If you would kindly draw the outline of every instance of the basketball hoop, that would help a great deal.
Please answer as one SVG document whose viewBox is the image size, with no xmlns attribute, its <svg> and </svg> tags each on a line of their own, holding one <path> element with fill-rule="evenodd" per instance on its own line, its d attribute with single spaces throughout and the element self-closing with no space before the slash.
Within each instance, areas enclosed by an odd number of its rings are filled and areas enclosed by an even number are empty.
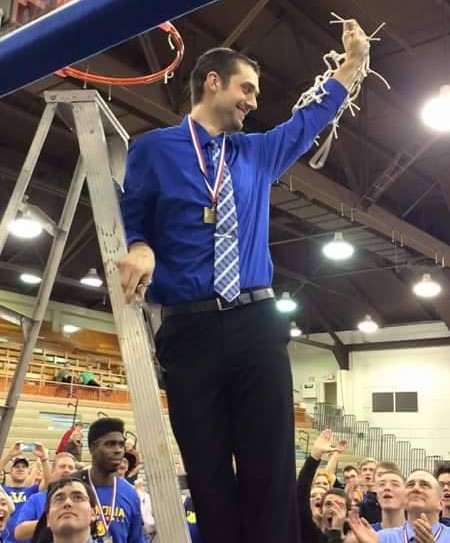
<svg viewBox="0 0 450 543">
<path fill-rule="evenodd" d="M 174 70 L 178 67 L 182 60 L 184 55 L 184 43 L 182 38 L 177 29 L 169 22 L 165 22 L 158 27 L 167 33 L 170 46 L 172 50 L 176 49 L 176 56 L 169 66 L 157 72 L 143 76 L 131 77 L 115 77 L 105 76 L 83 71 L 70 67 L 66 67 L 54 73 L 61 77 L 72 77 L 87 82 L 112 86 L 127 86 L 151 84 L 162 80 L 166 83 L 173 76 Z"/>
</svg>

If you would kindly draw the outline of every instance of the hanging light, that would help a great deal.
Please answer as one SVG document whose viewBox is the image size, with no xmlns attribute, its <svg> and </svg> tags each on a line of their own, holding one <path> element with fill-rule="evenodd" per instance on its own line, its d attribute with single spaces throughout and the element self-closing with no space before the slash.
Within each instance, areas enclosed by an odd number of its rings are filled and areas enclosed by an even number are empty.
<svg viewBox="0 0 450 543">
<path fill-rule="evenodd" d="M 450 131 L 450 85 L 442 85 L 440 89 L 439 95 L 432 98 L 426 103 L 422 110 L 422 114 L 421 114 L 423 122 L 429 127 L 439 132 L 446 132 Z"/>
<path fill-rule="evenodd" d="M 71 334 L 79 331 L 81 328 L 77 326 L 70 324 L 64 324 L 63 327 L 63 332 L 67 334 Z"/>
<path fill-rule="evenodd" d="M 96 288 L 99 288 L 103 283 L 102 279 L 99 276 L 96 269 L 94 268 L 90 268 L 88 272 L 84 277 L 80 279 L 80 283 L 89 286 Z"/>
<path fill-rule="evenodd" d="M 377 331 L 379 327 L 377 323 L 372 319 L 370 315 L 366 315 L 364 319 L 359 323 L 358 324 L 358 328 L 361 332 L 371 334 L 369 333 L 373 333 Z"/>
<path fill-rule="evenodd" d="M 20 276 L 20 280 L 25 283 L 32 285 L 36 285 L 42 282 L 42 278 L 34 274 L 28 273 L 22 273 Z"/>
<path fill-rule="evenodd" d="M 441 291 L 441 285 L 437 282 L 432 279 L 430 274 L 427 273 L 423 275 L 422 279 L 413 286 L 413 291 L 417 296 L 425 298 L 431 298 L 437 296 Z"/>
<path fill-rule="evenodd" d="M 333 240 L 325 244 L 322 249 L 323 254 L 328 258 L 334 260 L 344 260 L 350 258 L 354 252 L 354 248 L 352 244 L 344 240 L 342 232 L 335 232 Z"/>
<path fill-rule="evenodd" d="M 277 302 L 277 309 L 281 312 L 285 313 L 289 313 L 295 310 L 297 306 L 297 304 L 291 297 L 289 293 L 290 292 L 283 292 L 280 299 Z"/>
<path fill-rule="evenodd" d="M 41 234 L 43 229 L 42 224 L 36 220 L 26 213 L 20 217 L 11 222 L 8 227 L 9 232 L 15 236 L 24 239 L 31 239 L 35 238 Z"/>
<path fill-rule="evenodd" d="M 292 338 L 300 337 L 302 334 L 301 328 L 300 330 L 295 322 L 293 320 L 290 324 L 290 334 Z"/>
</svg>

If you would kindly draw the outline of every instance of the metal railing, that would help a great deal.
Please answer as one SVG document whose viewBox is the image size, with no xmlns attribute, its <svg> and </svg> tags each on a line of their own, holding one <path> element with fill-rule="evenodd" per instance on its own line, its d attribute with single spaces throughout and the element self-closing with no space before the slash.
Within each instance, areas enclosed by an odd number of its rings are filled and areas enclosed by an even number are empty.
<svg viewBox="0 0 450 543">
<path fill-rule="evenodd" d="M 309 453 L 310 451 L 310 437 L 309 433 L 303 430 L 297 430 L 297 438 L 296 440 L 298 444 L 298 448 L 305 453 L 305 455 Z"/>
<path fill-rule="evenodd" d="M 128 439 L 132 440 L 133 444 L 133 448 L 136 449 L 137 447 L 137 443 L 138 439 L 136 434 L 134 432 L 130 431 L 127 430 L 125 433 L 125 439 L 128 440 Z"/>
<path fill-rule="evenodd" d="M 314 408 L 313 428 L 319 431 L 329 428 L 333 430 L 336 440 L 346 439 L 349 447 L 355 455 L 374 458 L 379 460 L 395 462 L 405 475 L 416 469 L 425 469 L 433 471 L 436 465 L 443 460 L 443 456 L 433 455 L 428 455 L 424 448 L 413 448 L 409 441 L 398 439 L 395 434 L 383 432 L 382 428 L 370 426 L 369 421 L 358 421 L 354 415 L 345 414 L 343 409 L 326 403 L 317 403 Z"/>
<path fill-rule="evenodd" d="M 66 407 L 72 407 L 73 409 L 72 427 L 74 427 L 77 421 L 78 410 L 79 404 L 79 399 L 76 394 L 71 394 L 71 396 L 74 400 L 73 402 L 69 402 Z"/>
</svg>

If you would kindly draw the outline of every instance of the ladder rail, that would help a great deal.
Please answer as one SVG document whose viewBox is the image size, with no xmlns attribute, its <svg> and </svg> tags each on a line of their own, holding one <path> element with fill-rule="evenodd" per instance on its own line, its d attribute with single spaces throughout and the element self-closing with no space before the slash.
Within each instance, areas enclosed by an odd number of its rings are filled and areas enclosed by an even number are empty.
<svg viewBox="0 0 450 543">
<path fill-rule="evenodd" d="M 130 395 L 143 456 L 145 470 L 154 509 L 160 543 L 190 543 L 190 538 L 167 430 L 161 406 L 160 395 L 150 341 L 140 301 L 127 305 L 122 291 L 117 261 L 127 253 L 126 239 L 114 182 L 121 184 L 125 168 L 128 135 L 97 91 L 54 91 L 45 93 L 46 106 L 7 209 L 0 225 L 0 254 L 8 234 L 8 224 L 17 214 L 58 107 L 72 116 L 80 150 L 80 155 L 58 224 L 53 233 L 54 238 L 32 314 L 15 375 L 4 406 L 0 408 L 0 448 L 4 447 L 27 371 L 45 313 L 85 179 L 89 190 L 95 224 L 120 346 L 129 385 Z"/>
<path fill-rule="evenodd" d="M 50 251 L 34 306 L 26 339 L 23 345 L 12 382 L 7 395 L 5 406 L 5 412 L 0 425 L 0 450 L 4 449 L 25 378 L 28 367 L 31 360 L 48 304 L 66 242 L 83 186 L 85 178 L 84 169 L 79 158 L 73 177 Z M 6 218 L 4 218 L 0 229 L 7 228 Z"/>
<path fill-rule="evenodd" d="M 47 137 L 56 112 L 56 104 L 47 104 L 44 111 L 22 168 L 17 180 L 12 194 L 2 219 L 0 230 L 0 254 L 2 253 L 8 234 L 8 225 L 14 220 L 21 205 L 35 168 L 37 162 Z"/>
<path fill-rule="evenodd" d="M 126 304 L 121 285 L 117 263 L 127 252 L 126 240 L 117 196 L 109 167 L 110 161 L 107 141 L 101 117 L 102 109 L 96 102 L 74 102 L 72 105 L 76 129 L 79 139 L 80 150 L 87 173 L 87 181 L 100 248 L 123 361 L 125 366 L 138 435 L 143 453 L 144 466 L 157 522 L 160 543 L 183 543 L 189 541 L 189 535 L 168 434 L 161 408 L 159 387 L 154 370 L 153 357 L 141 308 L 137 302 Z"/>
</svg>

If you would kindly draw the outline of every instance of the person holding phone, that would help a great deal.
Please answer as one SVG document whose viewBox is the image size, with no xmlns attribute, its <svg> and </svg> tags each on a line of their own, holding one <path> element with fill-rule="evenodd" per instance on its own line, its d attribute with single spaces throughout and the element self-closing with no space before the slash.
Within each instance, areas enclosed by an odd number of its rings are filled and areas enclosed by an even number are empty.
<svg viewBox="0 0 450 543">
<path fill-rule="evenodd" d="M 28 444 L 19 441 L 13 444 L 3 455 L 0 459 L 0 470 L 5 469 L 6 465 L 11 462 L 9 477 L 10 477 L 10 484 L 3 487 L 5 491 L 10 497 L 15 507 L 15 511 L 9 518 L 6 528 L 6 532 L 8 536 L 3 543 L 18 543 L 14 536 L 14 532 L 18 517 L 22 507 L 30 496 L 38 492 L 47 488 L 50 480 L 50 472 L 48 464 L 48 450 L 39 442 Z M 27 487 L 27 480 L 30 473 L 30 465 L 28 460 L 23 454 L 23 452 L 30 452 L 41 461 L 43 468 L 43 478 L 40 484 L 34 484 Z"/>
</svg>

